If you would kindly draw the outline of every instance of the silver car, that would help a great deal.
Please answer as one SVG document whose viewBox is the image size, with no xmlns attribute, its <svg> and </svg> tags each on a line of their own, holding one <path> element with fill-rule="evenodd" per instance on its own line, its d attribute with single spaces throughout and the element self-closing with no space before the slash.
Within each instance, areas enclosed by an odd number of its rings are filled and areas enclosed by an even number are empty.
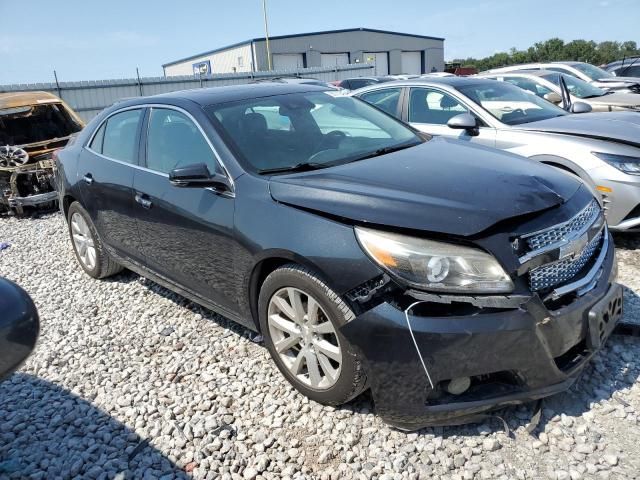
<svg viewBox="0 0 640 480">
<path fill-rule="evenodd" d="M 516 65 L 494 69 L 482 73 L 500 73 L 517 71 L 522 70 L 547 70 L 562 73 L 576 77 L 597 87 L 609 90 L 616 90 L 640 93 L 640 77 L 618 77 L 598 67 L 584 62 L 569 61 L 565 62 L 533 63 L 528 64 Z"/>
<path fill-rule="evenodd" d="M 550 102 L 506 82 L 469 77 L 451 77 L 394 82 L 364 88 L 350 93 L 430 134 L 446 136 L 511 152 L 560 168 L 578 176 L 601 195 L 611 229 L 621 231 L 640 230 L 640 113 L 632 112 L 570 114 Z"/>
<path fill-rule="evenodd" d="M 487 78 L 510 83 L 539 96 L 553 103 L 558 104 L 562 103 L 563 99 L 562 95 L 561 78 L 565 81 L 569 94 L 569 99 L 572 104 L 579 102 L 589 104 L 594 112 L 625 111 L 640 111 L 640 95 L 632 93 L 625 93 L 613 91 L 606 91 L 591 84 L 583 81 L 573 76 L 545 70 L 536 70 L 534 71 L 521 71 L 478 75 L 477 78 Z"/>
</svg>

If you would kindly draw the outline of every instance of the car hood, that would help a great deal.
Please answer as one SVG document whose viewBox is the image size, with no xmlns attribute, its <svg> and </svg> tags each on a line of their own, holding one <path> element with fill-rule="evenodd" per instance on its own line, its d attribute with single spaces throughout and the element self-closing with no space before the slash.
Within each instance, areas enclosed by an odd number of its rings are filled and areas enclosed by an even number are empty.
<svg viewBox="0 0 640 480">
<path fill-rule="evenodd" d="M 580 188 L 580 182 L 565 173 L 531 160 L 493 149 L 468 145 L 459 141 L 436 137 L 425 144 L 378 157 L 313 172 L 275 176 L 270 179 L 270 189 L 273 199 L 282 203 L 353 222 L 466 236 L 477 234 L 503 220 L 552 208 L 568 200 Z"/>
<path fill-rule="evenodd" d="M 611 93 L 598 97 L 589 98 L 584 100 L 576 99 L 576 101 L 585 101 L 592 105 L 601 105 L 621 107 L 634 107 L 640 109 L 640 95 L 632 93 L 622 93 L 614 92 L 616 93 Z"/>
<path fill-rule="evenodd" d="M 600 112 L 596 113 L 573 114 L 524 124 L 513 127 L 515 129 L 557 133 L 612 141 L 640 147 L 640 115 L 636 112 Z"/>
</svg>

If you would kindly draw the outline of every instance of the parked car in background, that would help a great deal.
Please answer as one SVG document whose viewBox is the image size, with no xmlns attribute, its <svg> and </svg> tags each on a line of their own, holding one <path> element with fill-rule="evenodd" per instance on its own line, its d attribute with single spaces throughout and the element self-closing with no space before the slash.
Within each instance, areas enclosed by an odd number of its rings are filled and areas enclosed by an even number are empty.
<svg viewBox="0 0 640 480">
<path fill-rule="evenodd" d="M 313 78 L 295 77 L 267 77 L 254 80 L 252 83 L 263 83 L 267 82 L 276 83 L 297 84 L 306 85 L 313 85 L 325 87 L 330 88 L 336 88 L 332 83 Z"/>
<path fill-rule="evenodd" d="M 640 77 L 640 57 L 629 57 L 622 60 L 616 61 L 609 64 L 604 67 L 605 70 L 617 77 Z"/>
<path fill-rule="evenodd" d="M 553 168 L 502 152 L 426 136 L 362 101 L 314 86 L 268 83 L 186 91 L 124 101 L 102 112 L 58 158 L 60 202 L 80 268 L 94 278 L 108 277 L 125 266 L 260 333 L 277 367 L 296 389 L 313 400 L 332 405 L 342 404 L 370 388 L 379 416 L 403 429 L 477 420 L 480 412 L 547 396 L 568 388 L 607 338 L 620 315 L 623 291 L 615 282 L 614 247 L 598 202 L 582 182 Z M 276 122 L 264 112 L 277 111 L 282 119 Z"/>
<path fill-rule="evenodd" d="M 367 86 L 375 84 L 383 83 L 396 80 L 395 78 L 387 76 L 381 76 L 377 77 L 360 77 L 331 82 L 335 86 L 347 90 L 355 90 Z"/>
<path fill-rule="evenodd" d="M 0 324 L 0 379 L 4 378 L 19 368 L 35 347 L 39 333 L 39 319 L 37 310 L 32 300 L 24 290 L 14 283 L 5 278 L 0 277 Z"/>
<path fill-rule="evenodd" d="M 52 206 L 58 197 L 54 189 L 52 153 L 66 145 L 72 135 L 80 131 L 84 125 L 82 121 L 69 106 L 56 96 L 46 92 L 17 92 L 13 93 L 0 93 L 0 212 L 9 211 L 19 214 L 23 213 L 25 207 Z"/>
<path fill-rule="evenodd" d="M 568 61 L 566 62 L 532 63 L 528 64 L 514 65 L 490 70 L 482 73 L 500 73 L 517 71 L 522 70 L 542 70 L 553 71 L 576 77 L 597 87 L 609 90 L 623 91 L 635 93 L 640 93 L 640 77 L 617 77 L 611 73 L 606 71 L 599 67 L 584 62 Z"/>
<path fill-rule="evenodd" d="M 640 95 L 629 93 L 622 93 L 614 91 L 607 91 L 570 75 L 544 70 L 536 70 L 532 71 L 522 71 L 488 74 L 481 74 L 477 78 L 485 78 L 508 82 L 530 92 L 555 104 L 563 104 L 563 96 L 561 79 L 563 79 L 569 93 L 569 105 L 581 102 L 591 106 L 592 111 L 598 112 L 621 111 L 640 111 Z"/>
<path fill-rule="evenodd" d="M 607 213 L 607 219 L 612 230 L 632 231 L 640 228 L 640 115 L 636 112 L 590 113 L 573 115 L 534 94 L 505 82 L 472 77 L 452 77 L 448 78 L 421 79 L 369 87 L 350 93 L 402 119 L 423 132 L 455 138 L 468 142 L 498 148 L 560 168 L 580 177 L 601 194 Z"/>
</svg>

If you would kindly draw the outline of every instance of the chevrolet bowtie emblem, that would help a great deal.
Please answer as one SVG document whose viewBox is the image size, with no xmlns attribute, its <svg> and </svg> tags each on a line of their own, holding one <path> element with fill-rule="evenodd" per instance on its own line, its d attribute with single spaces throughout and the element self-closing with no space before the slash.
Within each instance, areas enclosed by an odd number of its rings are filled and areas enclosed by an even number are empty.
<svg viewBox="0 0 640 480">
<path fill-rule="evenodd" d="M 577 238 L 572 240 L 567 244 L 560 247 L 559 252 L 559 260 L 568 259 L 573 260 L 580 256 L 588 243 L 588 235 L 589 234 L 585 233 Z"/>
</svg>

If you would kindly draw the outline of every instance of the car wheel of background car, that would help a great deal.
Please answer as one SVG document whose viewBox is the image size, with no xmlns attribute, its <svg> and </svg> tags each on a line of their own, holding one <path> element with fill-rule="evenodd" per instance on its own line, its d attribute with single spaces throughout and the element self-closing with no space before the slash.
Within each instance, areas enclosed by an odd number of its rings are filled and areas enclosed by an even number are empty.
<svg viewBox="0 0 640 480">
<path fill-rule="evenodd" d="M 315 401 L 325 404 L 338 405 L 353 399 L 366 388 L 366 376 L 357 353 L 353 347 L 341 333 L 339 327 L 354 318 L 354 314 L 345 302 L 309 269 L 292 264 L 277 269 L 268 276 L 262 286 L 259 298 L 259 321 L 267 348 L 282 373 L 298 391 Z"/>
<path fill-rule="evenodd" d="M 77 202 L 73 202 L 69 208 L 67 220 L 70 235 L 74 251 L 80 265 L 87 274 L 94 278 L 104 278 L 115 274 L 123 270 L 123 267 L 116 263 L 105 250 L 93 223 L 85 209 Z"/>
</svg>

